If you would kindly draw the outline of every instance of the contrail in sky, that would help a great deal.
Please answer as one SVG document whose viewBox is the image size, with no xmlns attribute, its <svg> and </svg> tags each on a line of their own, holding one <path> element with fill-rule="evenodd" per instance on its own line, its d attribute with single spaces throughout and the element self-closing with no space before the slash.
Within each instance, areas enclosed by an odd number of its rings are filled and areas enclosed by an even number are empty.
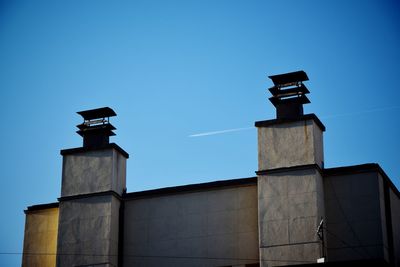
<svg viewBox="0 0 400 267">
<path fill-rule="evenodd" d="M 254 129 L 254 127 L 246 127 L 244 128 L 238 128 L 230 129 L 215 131 L 201 133 L 189 135 L 189 137 L 197 137 L 213 135 L 226 133 L 231 132 L 241 131 L 245 130 Z"/>
<path fill-rule="evenodd" d="M 394 106 L 390 107 L 386 107 L 371 109 L 357 112 L 340 114 L 324 116 L 320 117 L 326 119 L 339 117 L 356 115 L 361 114 L 373 112 L 400 108 L 400 106 Z M 227 133 L 232 132 L 242 131 L 246 130 L 255 129 L 255 127 L 246 127 L 244 128 L 239 128 L 227 129 L 223 130 L 200 133 L 189 135 L 189 137 L 198 137 L 214 135 Z"/>
</svg>

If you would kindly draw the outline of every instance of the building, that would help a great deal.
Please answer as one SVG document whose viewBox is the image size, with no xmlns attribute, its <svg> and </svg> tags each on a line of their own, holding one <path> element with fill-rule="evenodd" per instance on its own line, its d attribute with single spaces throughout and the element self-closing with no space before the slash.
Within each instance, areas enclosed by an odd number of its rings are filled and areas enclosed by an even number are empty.
<svg viewBox="0 0 400 267">
<path fill-rule="evenodd" d="M 318 264 L 329 266 L 400 266 L 400 193 L 377 163 L 334 168 L 324 168 L 323 138 L 324 126 L 315 114 L 303 114 L 303 104 L 309 103 L 307 96 L 308 90 L 303 82 L 309 80 L 305 72 L 300 71 L 270 77 L 275 85 L 270 88 L 272 103 L 276 108 L 278 118 L 254 123 L 258 130 L 258 168 L 256 177 L 228 180 L 126 193 L 126 161 L 130 155 L 117 145 L 108 141 L 115 128 L 109 123 L 109 118 L 116 115 L 112 109 L 107 108 L 78 112 L 85 121 L 77 127 L 83 139 L 83 147 L 61 150 L 63 162 L 61 195 L 56 203 L 31 206 L 27 208 L 22 266 L 69 266 L 92 266 L 101 267 L 132 266 L 307 266 Z"/>
</svg>

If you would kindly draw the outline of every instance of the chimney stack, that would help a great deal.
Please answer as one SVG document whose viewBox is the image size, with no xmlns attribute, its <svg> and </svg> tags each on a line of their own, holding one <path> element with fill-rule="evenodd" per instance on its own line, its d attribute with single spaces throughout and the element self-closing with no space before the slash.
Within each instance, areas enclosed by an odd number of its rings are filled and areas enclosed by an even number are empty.
<svg viewBox="0 0 400 267">
<path fill-rule="evenodd" d="M 126 161 L 130 155 L 114 143 L 109 143 L 109 137 L 114 135 L 115 127 L 110 124 L 109 118 L 117 115 L 109 106 L 101 108 L 76 112 L 84 118 L 83 124 L 77 125 L 80 130 L 76 132 L 83 137 L 83 147 L 66 149 L 60 151 L 63 157 L 62 170 L 61 195 L 59 202 L 56 267 L 85 266 L 96 266 L 100 267 L 121 266 L 121 261 L 122 228 L 119 228 L 122 224 L 123 204 L 122 196 L 126 189 Z"/>
<path fill-rule="evenodd" d="M 286 266 L 294 264 L 289 259 L 295 259 L 300 262 L 312 262 L 321 257 L 321 252 L 323 245 L 316 232 L 325 213 L 324 202 L 324 192 L 322 171 L 323 165 L 323 132 L 325 128 L 315 114 L 303 114 L 303 105 L 310 102 L 306 96 L 309 91 L 302 82 L 309 79 L 303 70 L 279 75 L 269 76 L 275 85 L 269 89 L 273 96 L 269 99 L 276 108 L 277 119 L 259 121 L 254 124 L 258 129 L 258 187 L 258 207 L 260 258 L 260 266 Z"/>
</svg>

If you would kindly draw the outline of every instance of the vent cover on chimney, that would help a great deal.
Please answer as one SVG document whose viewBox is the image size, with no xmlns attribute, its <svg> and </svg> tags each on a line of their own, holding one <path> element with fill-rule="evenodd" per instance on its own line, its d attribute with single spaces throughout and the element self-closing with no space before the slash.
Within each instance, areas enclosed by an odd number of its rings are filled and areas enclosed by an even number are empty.
<svg viewBox="0 0 400 267">
<path fill-rule="evenodd" d="M 310 92 L 302 82 L 308 80 L 307 74 L 303 71 L 297 71 L 289 73 L 271 76 L 268 77 L 274 82 L 274 86 L 269 89 L 273 96 L 269 98 L 271 102 L 276 108 L 277 119 L 293 119 L 301 117 L 304 114 L 303 109 L 303 104 L 311 103 L 310 102 L 306 95 Z"/>
<path fill-rule="evenodd" d="M 111 108 L 107 107 L 101 108 L 76 112 L 84 118 L 84 122 L 76 126 L 80 129 L 76 132 L 83 137 L 83 147 L 94 148 L 101 147 L 105 145 L 109 144 L 109 137 L 116 134 L 112 131 L 116 129 L 110 122 L 109 118 L 117 115 Z"/>
</svg>

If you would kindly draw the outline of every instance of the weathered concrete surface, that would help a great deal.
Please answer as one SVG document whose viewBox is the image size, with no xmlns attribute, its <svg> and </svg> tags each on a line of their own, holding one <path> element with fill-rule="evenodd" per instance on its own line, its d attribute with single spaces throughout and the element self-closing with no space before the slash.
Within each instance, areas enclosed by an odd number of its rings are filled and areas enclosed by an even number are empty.
<svg viewBox="0 0 400 267">
<path fill-rule="evenodd" d="M 257 204 L 257 186 L 240 186 L 208 191 L 151 197 L 127 201 L 125 206 L 124 255 L 124 266 L 222 266 L 239 265 L 249 263 L 257 263 L 259 258 L 258 247 Z"/>
<path fill-rule="evenodd" d="M 35 211 L 31 211 L 26 214 L 25 232 L 24 239 L 24 249 L 23 247 L 24 254 L 22 260 L 22 267 L 54 267 L 56 263 L 57 234 L 58 228 L 58 208 L 51 208 Z"/>
<path fill-rule="evenodd" d="M 394 248 L 395 262 L 395 266 L 400 266 L 400 199 L 397 194 L 394 193 L 393 189 L 390 189 L 391 214 L 392 218 L 393 234 Z"/>
<path fill-rule="evenodd" d="M 385 238 L 386 228 L 384 220 L 384 200 L 382 191 L 377 172 L 346 175 L 338 175 L 324 178 L 326 217 L 326 230 L 325 234 L 327 242 L 327 257 L 329 261 L 352 260 L 374 258 L 383 258 L 387 252 L 384 244 L 386 243 Z"/>
<path fill-rule="evenodd" d="M 312 120 L 308 120 L 304 121 L 294 122 L 273 125 L 266 127 L 258 127 L 258 170 L 266 170 L 278 168 L 312 164 L 318 164 L 322 169 L 324 160 L 323 153 L 323 133 L 317 124 Z"/>
<path fill-rule="evenodd" d="M 73 154 L 64 155 L 63 160 L 62 186 L 61 193 L 62 197 L 106 191 L 112 190 L 120 194 L 121 194 L 126 186 L 126 158 L 116 150 L 112 148 L 107 148 L 109 149 L 91 151 Z"/>
<path fill-rule="evenodd" d="M 259 175 L 258 182 L 258 205 L 260 250 L 261 266 L 276 266 L 307 263 L 315 263 L 317 259 L 321 256 L 321 245 L 316 234 L 316 230 L 321 219 L 324 215 L 323 190 L 322 178 L 318 170 L 314 168 L 288 171 L 268 174 L 269 175 Z"/>
<path fill-rule="evenodd" d="M 119 214 L 120 200 L 110 194 L 67 199 L 65 197 L 111 191 L 122 194 L 126 186 L 126 158 L 117 150 L 113 148 L 108 148 L 101 150 L 87 151 L 64 155 L 61 196 L 65 198 L 60 201 L 59 210 L 60 209 L 57 250 L 58 248 L 57 267 L 102 264 L 106 266 L 117 266 L 118 262 Z"/>
<path fill-rule="evenodd" d="M 57 251 L 58 251 L 57 264 L 58 267 L 65 267 L 95 264 L 108 264 L 111 266 L 117 266 L 118 260 L 118 236 L 119 200 L 112 196 L 97 196 L 60 202 L 60 208 L 58 238 Z"/>
</svg>

